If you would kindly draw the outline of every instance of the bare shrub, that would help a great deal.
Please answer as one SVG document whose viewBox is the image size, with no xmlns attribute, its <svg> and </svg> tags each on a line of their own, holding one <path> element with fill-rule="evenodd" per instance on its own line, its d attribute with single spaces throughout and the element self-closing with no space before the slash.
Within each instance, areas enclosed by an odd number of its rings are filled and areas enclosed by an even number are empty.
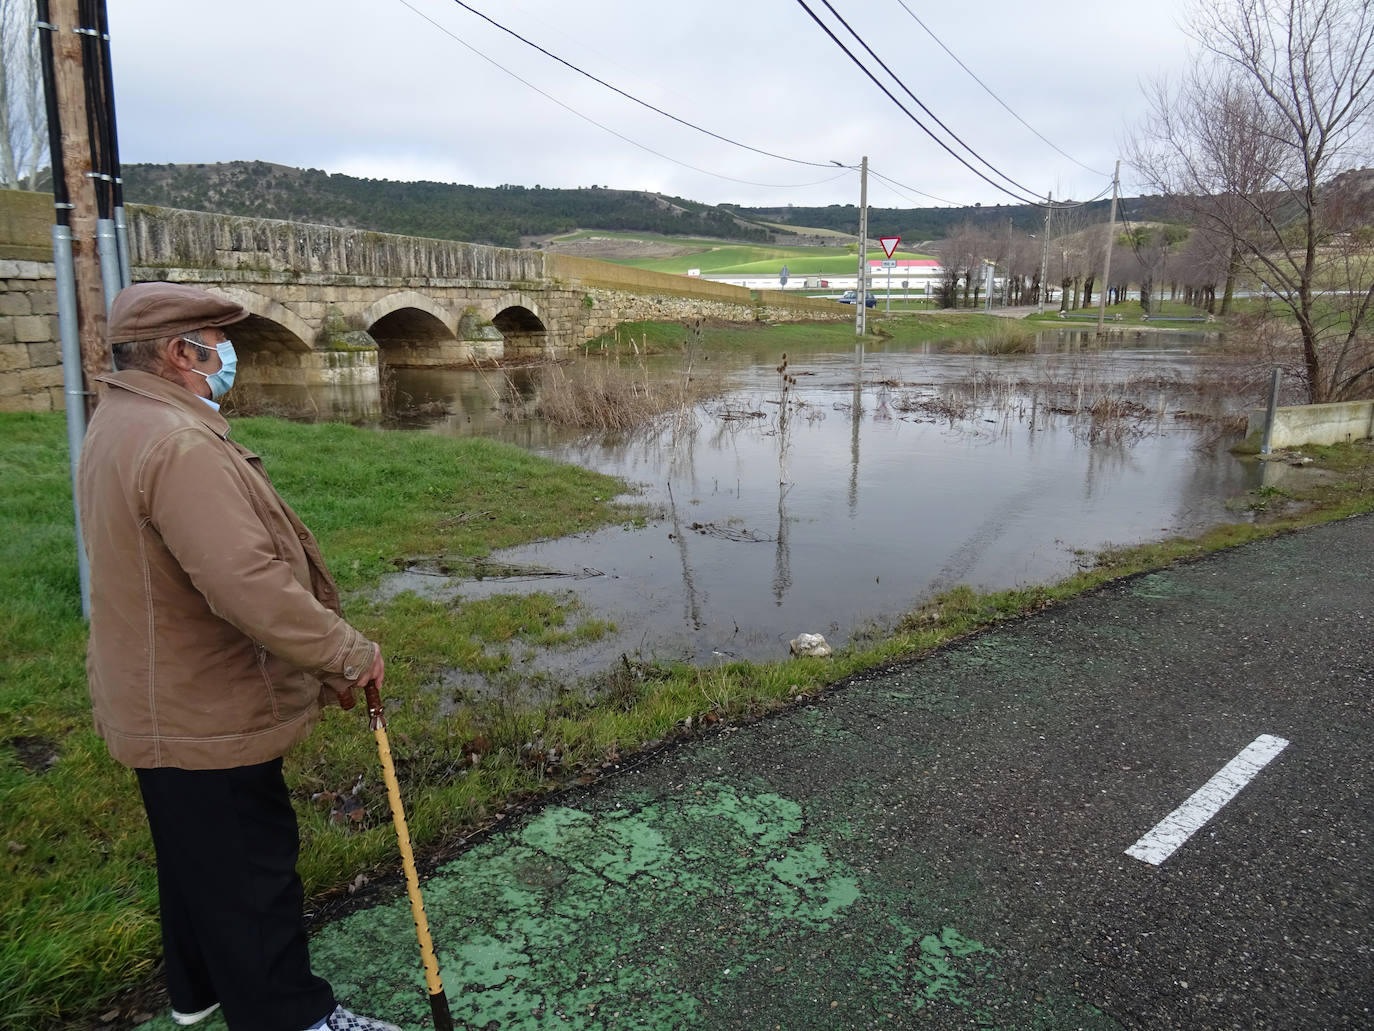
<svg viewBox="0 0 1374 1031">
<path fill-rule="evenodd" d="M 536 373 L 534 414 L 558 425 L 598 430 L 623 430 L 650 424 L 671 416 L 688 417 L 698 402 L 720 393 L 720 382 L 691 373 L 690 359 L 682 376 L 667 380 L 652 380 L 642 362 L 624 363 L 616 359 L 601 360 L 589 359 L 567 365 L 556 364 L 543 367 Z"/>
<path fill-rule="evenodd" d="M 1036 332 L 1021 322 L 1003 318 L 987 333 L 977 338 L 955 341 L 944 348 L 948 353 L 993 355 L 1024 354 L 1035 353 Z"/>
</svg>

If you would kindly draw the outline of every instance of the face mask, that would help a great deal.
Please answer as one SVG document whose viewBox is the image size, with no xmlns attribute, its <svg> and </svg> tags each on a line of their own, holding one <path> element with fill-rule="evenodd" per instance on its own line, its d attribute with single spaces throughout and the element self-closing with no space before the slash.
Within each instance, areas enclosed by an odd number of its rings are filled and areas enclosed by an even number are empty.
<svg viewBox="0 0 1374 1031">
<path fill-rule="evenodd" d="M 197 346 L 208 348 L 213 347 L 220 356 L 221 369 L 211 374 L 206 374 L 197 369 L 191 370 L 206 378 L 210 387 L 212 399 L 219 399 L 233 387 L 237 362 L 237 356 L 231 341 L 226 340 L 216 345 L 202 344 Z"/>
</svg>

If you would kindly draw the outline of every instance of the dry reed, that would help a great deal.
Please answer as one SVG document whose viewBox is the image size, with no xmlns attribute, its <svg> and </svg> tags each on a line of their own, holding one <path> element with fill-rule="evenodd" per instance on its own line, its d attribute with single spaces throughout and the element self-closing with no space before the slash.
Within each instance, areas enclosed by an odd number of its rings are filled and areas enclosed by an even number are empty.
<svg viewBox="0 0 1374 1031">
<path fill-rule="evenodd" d="M 625 430 L 657 423 L 667 419 L 692 420 L 697 404 L 722 392 L 719 378 L 701 376 L 695 369 L 700 350 L 699 334 L 684 343 L 681 371 L 670 378 L 651 376 L 640 354 L 633 360 L 622 361 L 619 357 L 591 358 L 569 364 L 543 366 L 535 375 L 533 414 L 555 424 L 598 431 Z"/>
</svg>

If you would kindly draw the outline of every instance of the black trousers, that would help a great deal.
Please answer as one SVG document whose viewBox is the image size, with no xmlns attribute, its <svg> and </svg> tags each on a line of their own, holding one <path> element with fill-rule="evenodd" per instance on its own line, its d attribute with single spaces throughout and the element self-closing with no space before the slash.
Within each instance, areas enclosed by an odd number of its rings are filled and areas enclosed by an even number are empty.
<svg viewBox="0 0 1374 1031">
<path fill-rule="evenodd" d="M 193 1013 L 218 1001 L 232 1031 L 303 1031 L 333 1011 L 335 1003 L 330 984 L 311 973 L 303 916 L 303 890 L 296 868 L 299 847 L 298 826 L 282 774 L 281 758 L 259 765 L 222 770 L 142 769 L 136 771 L 156 849 L 161 922 L 169 993 L 173 1009 Z"/>
</svg>

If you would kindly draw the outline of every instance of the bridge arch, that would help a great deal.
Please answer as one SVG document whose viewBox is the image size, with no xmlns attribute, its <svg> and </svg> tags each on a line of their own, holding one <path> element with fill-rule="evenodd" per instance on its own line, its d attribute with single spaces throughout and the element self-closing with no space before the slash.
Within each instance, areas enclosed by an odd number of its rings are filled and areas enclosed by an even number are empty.
<svg viewBox="0 0 1374 1031">
<path fill-rule="evenodd" d="M 309 352 L 315 332 L 301 317 L 274 299 L 240 287 L 212 287 L 209 291 L 243 306 L 250 313 L 248 318 L 231 326 L 227 331 L 241 356 L 255 353 Z"/>
<path fill-rule="evenodd" d="M 488 305 L 494 311 L 489 320 L 503 336 L 506 354 L 543 355 L 551 351 L 550 333 L 536 298 L 522 291 L 512 291 L 501 294 Z"/>
<path fill-rule="evenodd" d="M 380 361 L 393 366 L 417 367 L 453 364 L 465 359 L 464 348 L 458 338 L 458 318 L 426 296 L 414 291 L 399 291 L 380 299 L 363 312 L 362 318 L 369 334 L 377 342 Z"/>
<path fill-rule="evenodd" d="M 375 324 L 395 313 L 407 309 L 411 309 L 429 314 L 446 328 L 452 338 L 456 339 L 458 334 L 458 317 L 426 295 L 412 290 L 392 292 L 380 298 L 367 307 L 361 314 L 361 321 L 370 333 Z"/>
</svg>

